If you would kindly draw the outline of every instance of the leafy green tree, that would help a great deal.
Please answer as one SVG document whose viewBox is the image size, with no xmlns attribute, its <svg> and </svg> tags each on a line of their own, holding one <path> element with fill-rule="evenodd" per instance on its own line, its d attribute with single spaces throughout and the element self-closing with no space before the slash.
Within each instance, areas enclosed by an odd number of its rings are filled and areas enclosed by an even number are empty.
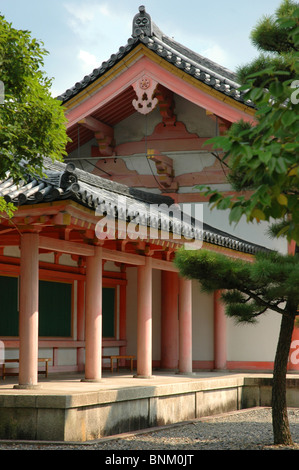
<svg viewBox="0 0 299 470">
<path fill-rule="evenodd" d="M 248 222 L 275 219 L 272 232 L 277 236 L 284 236 L 299 243 L 299 145 L 298 138 L 299 116 L 298 110 L 299 96 L 299 80 L 295 80 L 299 75 L 299 11 L 298 4 L 289 0 L 284 0 L 275 15 L 262 19 L 253 31 L 251 36 L 254 43 L 263 52 L 255 61 L 238 69 L 238 75 L 242 85 L 240 89 L 245 95 L 245 100 L 250 100 L 255 104 L 256 110 L 253 123 L 241 121 L 233 124 L 226 135 L 209 140 L 218 151 L 219 158 L 228 171 L 228 180 L 238 196 L 230 195 L 202 186 L 201 189 L 208 198 L 211 205 L 221 210 L 230 209 L 230 222 L 239 222 L 243 215 Z"/>
<path fill-rule="evenodd" d="M 282 316 L 280 333 L 275 356 L 273 375 L 272 398 L 272 416 L 274 439 L 275 444 L 291 445 L 293 443 L 290 431 L 287 412 L 286 393 L 286 384 L 287 366 L 295 319 L 299 302 L 299 256 L 284 255 L 273 252 L 261 252 L 256 255 L 254 262 L 249 262 L 228 257 L 224 255 L 204 250 L 181 250 L 176 255 L 175 262 L 183 276 L 198 280 L 204 292 L 211 293 L 217 290 L 222 292 L 221 300 L 225 303 L 227 315 L 240 323 L 255 323 L 262 314 L 270 310 L 278 313 Z"/>
<path fill-rule="evenodd" d="M 4 17 L 0 15 L 0 77 L 2 88 L 0 111 L 0 180 L 4 178 L 8 171 L 16 181 L 29 174 L 42 174 L 44 156 L 54 159 L 61 159 L 65 152 L 66 144 L 68 140 L 66 132 L 64 112 L 60 102 L 51 96 L 51 82 L 43 70 L 44 58 L 47 53 L 42 44 L 32 37 L 30 32 L 14 29 L 12 25 L 6 21 Z M 0 203 L 0 209 L 10 209 L 2 199 Z"/>
</svg>

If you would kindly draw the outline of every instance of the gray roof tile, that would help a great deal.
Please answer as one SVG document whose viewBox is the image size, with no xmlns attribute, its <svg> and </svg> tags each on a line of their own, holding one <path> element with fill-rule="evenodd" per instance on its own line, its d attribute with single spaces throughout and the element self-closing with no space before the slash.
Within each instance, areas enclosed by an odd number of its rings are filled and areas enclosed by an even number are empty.
<svg viewBox="0 0 299 470">
<path fill-rule="evenodd" d="M 169 197 L 150 193 L 132 188 L 100 177 L 78 169 L 71 163 L 52 162 L 52 160 L 45 158 L 44 163 L 44 177 L 29 177 L 17 185 L 9 175 L 0 184 L 0 197 L 4 197 L 6 201 L 11 202 L 18 206 L 63 200 L 72 200 L 99 213 L 116 215 L 120 218 L 128 222 L 133 219 L 141 224 L 156 228 L 163 228 L 175 233 L 198 239 L 211 244 L 217 245 L 241 252 L 253 254 L 260 250 L 265 251 L 264 247 L 251 243 L 214 228 L 204 223 L 200 229 L 193 219 L 189 221 L 184 218 L 181 213 L 174 215 L 166 209 L 175 202 Z M 153 209 L 153 205 L 158 207 Z M 118 204 L 122 201 L 123 205 Z"/>
<path fill-rule="evenodd" d="M 141 5 L 140 12 L 133 19 L 132 37 L 128 39 L 127 44 L 120 47 L 118 52 L 112 55 L 108 61 L 102 63 L 100 67 L 94 70 L 91 74 L 86 76 L 78 83 L 61 95 L 57 98 L 64 103 L 73 97 L 103 75 L 108 69 L 112 67 L 139 44 L 143 44 L 158 55 L 195 78 L 200 81 L 237 101 L 242 102 L 251 107 L 255 105 L 250 101 L 244 101 L 244 93 L 240 93 L 238 89 L 240 85 L 237 83 L 235 74 L 226 68 L 193 51 L 164 34 L 152 21 L 150 16 L 143 10 Z M 145 28 L 135 26 L 136 19 L 142 19 L 146 17 L 150 24 Z"/>
</svg>

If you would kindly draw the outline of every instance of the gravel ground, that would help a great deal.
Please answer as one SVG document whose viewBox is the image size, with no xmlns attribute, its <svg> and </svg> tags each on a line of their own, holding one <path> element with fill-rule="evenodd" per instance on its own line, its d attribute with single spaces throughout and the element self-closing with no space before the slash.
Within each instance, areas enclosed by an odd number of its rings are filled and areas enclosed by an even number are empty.
<svg viewBox="0 0 299 470">
<path fill-rule="evenodd" d="M 273 446 L 273 439 L 271 409 L 259 408 L 236 412 L 223 415 L 201 419 L 189 423 L 163 427 L 150 430 L 129 433 L 82 444 L 38 443 L 0 442 L 0 450 L 74 450 L 123 451 L 132 450 L 137 451 L 158 450 L 174 451 L 181 450 L 186 451 L 211 450 L 299 450 L 299 409 L 289 409 L 289 419 L 294 445 L 289 447 L 281 446 Z"/>
</svg>

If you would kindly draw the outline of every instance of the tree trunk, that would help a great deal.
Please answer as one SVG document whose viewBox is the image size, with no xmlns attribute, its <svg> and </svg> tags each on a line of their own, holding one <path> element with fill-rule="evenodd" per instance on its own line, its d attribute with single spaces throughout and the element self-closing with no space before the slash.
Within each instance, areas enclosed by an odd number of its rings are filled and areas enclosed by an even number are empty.
<svg viewBox="0 0 299 470">
<path fill-rule="evenodd" d="M 286 380 L 288 361 L 295 318 L 294 310 L 287 308 L 291 306 L 286 305 L 286 314 L 281 317 L 282 318 L 274 365 L 272 395 L 272 419 L 274 438 L 274 444 L 288 445 L 292 445 L 293 443 L 290 430 L 287 412 L 286 391 Z M 290 310 L 292 313 L 287 314 Z"/>
</svg>

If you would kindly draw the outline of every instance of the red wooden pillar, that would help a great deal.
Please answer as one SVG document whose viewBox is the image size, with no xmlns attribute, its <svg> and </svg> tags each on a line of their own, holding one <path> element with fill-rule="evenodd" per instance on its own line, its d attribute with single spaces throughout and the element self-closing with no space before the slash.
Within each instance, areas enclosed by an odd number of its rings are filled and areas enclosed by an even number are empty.
<svg viewBox="0 0 299 470">
<path fill-rule="evenodd" d="M 35 233 L 24 233 L 21 237 L 20 277 L 19 317 L 19 339 L 20 343 L 19 352 L 19 384 L 16 388 L 32 388 L 37 386 L 38 380 L 38 309 L 39 287 L 39 235 Z"/>
<path fill-rule="evenodd" d="M 167 271 L 162 271 L 161 274 L 161 368 L 168 369 L 178 369 L 178 352 L 179 348 L 178 343 L 178 333 L 179 329 L 178 314 L 178 273 Z"/>
<path fill-rule="evenodd" d="M 138 278 L 137 287 L 138 291 L 137 296 L 138 307 L 137 330 L 137 377 L 150 378 L 152 375 L 152 259 L 148 257 L 145 257 L 145 266 L 138 266 Z"/>
<path fill-rule="evenodd" d="M 192 373 L 192 281 L 184 278 L 180 278 L 179 281 L 179 372 L 185 374 Z"/>
<path fill-rule="evenodd" d="M 225 309 L 223 303 L 221 303 L 220 298 L 221 292 L 217 290 L 214 294 L 214 368 L 220 370 L 226 369 L 227 357 L 226 329 L 226 322 Z"/>
<path fill-rule="evenodd" d="M 86 272 L 86 298 L 85 302 L 86 308 L 86 327 L 85 370 L 85 381 L 100 381 L 102 374 L 102 289 L 102 248 L 98 247 L 95 247 L 95 255 L 87 257 Z"/>
</svg>

